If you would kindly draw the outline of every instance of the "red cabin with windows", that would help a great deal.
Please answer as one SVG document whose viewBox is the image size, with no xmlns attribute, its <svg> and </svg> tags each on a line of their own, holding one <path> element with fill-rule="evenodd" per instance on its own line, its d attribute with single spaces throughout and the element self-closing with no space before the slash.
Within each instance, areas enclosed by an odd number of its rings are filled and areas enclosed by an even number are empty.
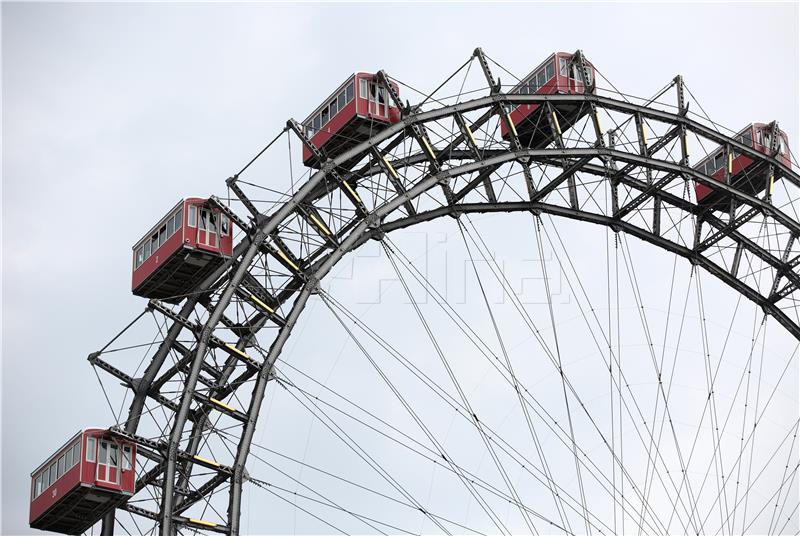
<svg viewBox="0 0 800 536">
<path fill-rule="evenodd" d="M 172 210 L 133 247 L 133 261 L 132 290 L 135 295 L 172 302 L 180 301 L 185 295 L 191 293 L 202 280 L 220 266 L 231 256 L 233 247 L 231 220 L 206 198 L 187 198 L 177 203 Z"/>
<path fill-rule="evenodd" d="M 579 94 L 587 91 L 594 92 L 595 69 L 590 62 L 586 62 L 590 78 L 584 83 L 582 70 L 574 60 L 575 54 L 560 52 L 553 54 L 535 69 L 508 93 L 513 94 Z M 524 147 L 541 148 L 552 142 L 553 136 L 548 117 L 542 111 L 546 108 L 539 104 L 522 104 L 512 108 L 509 115 L 520 142 Z M 556 116 L 556 130 L 566 131 L 586 112 L 585 107 L 575 104 L 558 103 L 553 105 Z M 503 139 L 509 140 L 509 128 L 505 121 L 501 119 L 500 128 Z"/>
<path fill-rule="evenodd" d="M 694 167 L 698 171 L 720 182 L 725 182 L 726 171 L 728 171 L 730 185 L 750 195 L 754 196 L 772 187 L 772 178 L 767 176 L 768 171 L 767 167 L 754 165 L 754 160 L 748 156 L 731 151 L 726 163 L 724 147 L 720 147 Z M 764 154 L 770 154 L 772 125 L 755 123 L 746 127 L 735 136 L 736 140 Z M 726 197 L 723 193 L 703 184 L 698 183 L 694 186 L 698 204 L 715 208 L 728 208 L 721 203 Z M 779 130 L 778 151 L 776 158 L 787 166 L 791 167 L 788 145 L 788 139 L 786 133 Z"/>
<path fill-rule="evenodd" d="M 334 158 L 392 124 L 400 121 L 400 110 L 394 105 L 387 89 L 380 84 L 375 74 L 360 72 L 351 76 L 313 113 L 302 123 L 307 136 L 313 145 L 329 158 Z M 322 165 L 307 146 L 303 145 L 303 161 L 305 165 L 317 169 Z M 399 92 L 399 88 L 394 82 L 390 82 L 395 91 Z"/>
<path fill-rule="evenodd" d="M 136 444 L 110 437 L 107 430 L 91 428 L 79 432 L 32 473 L 29 523 L 32 528 L 67 534 L 78 534 L 87 530 L 102 518 L 105 513 L 128 500 L 135 490 L 136 480 Z"/>
</svg>

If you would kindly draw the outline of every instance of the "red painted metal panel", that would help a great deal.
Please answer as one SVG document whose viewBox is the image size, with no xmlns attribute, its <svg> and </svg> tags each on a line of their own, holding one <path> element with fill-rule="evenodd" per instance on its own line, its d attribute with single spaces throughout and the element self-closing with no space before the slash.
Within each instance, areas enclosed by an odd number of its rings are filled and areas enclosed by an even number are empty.
<svg viewBox="0 0 800 536">
<path fill-rule="evenodd" d="M 751 138 L 753 140 L 752 147 L 755 150 L 766 155 L 769 155 L 769 147 L 757 142 L 757 133 L 769 126 L 761 123 L 755 123 L 739 132 L 738 136 L 745 132 L 749 129 Z M 730 175 L 734 176 L 744 170 L 755 161 L 746 155 L 738 155 L 733 158 L 731 162 L 731 171 Z M 695 186 L 696 201 L 701 202 L 708 196 L 714 192 L 713 187 L 698 183 Z M 725 168 L 728 163 L 724 163 L 722 168 L 712 174 L 710 177 L 724 184 L 725 181 Z M 791 162 L 787 151 L 777 156 L 777 159 L 787 166 L 791 168 Z M 708 160 L 717 156 L 721 152 L 719 150 L 712 152 L 711 156 L 705 158 L 698 164 L 694 166 L 696 170 L 704 165 Z M 786 135 L 783 131 L 778 131 L 783 139 L 785 148 L 788 148 L 788 139 Z"/>
<path fill-rule="evenodd" d="M 70 491 L 81 484 L 81 466 L 79 464 L 73 467 L 53 483 L 48 486 L 38 497 L 32 499 L 30 507 L 30 512 L 29 521 L 32 522 L 39 517 L 53 506 Z M 32 481 L 31 497 L 33 494 L 33 487 L 35 484 L 35 475 Z"/>
<path fill-rule="evenodd" d="M 569 53 L 559 52 L 553 54 L 529 73 L 517 87 L 529 81 L 532 75 L 536 73 L 550 62 L 554 62 L 554 70 L 555 76 L 536 91 L 536 94 L 576 94 L 584 92 L 584 84 L 580 81 L 570 78 L 569 73 L 565 76 L 560 73 L 559 62 L 560 58 L 572 59 L 573 54 Z M 509 114 L 509 115 L 515 126 L 538 109 L 540 105 L 536 104 L 520 105 Z M 500 124 L 500 130 L 502 138 L 508 139 L 509 130 L 505 121 L 501 119 Z M 596 75 L 592 62 L 587 62 L 592 74 L 593 80 Z"/>
<path fill-rule="evenodd" d="M 139 268 L 133 271 L 132 284 L 132 289 L 136 288 L 159 268 L 173 254 L 183 246 L 182 233 L 175 233 L 147 259 L 143 263 Z"/>
<path fill-rule="evenodd" d="M 361 97 L 359 88 L 360 80 L 375 81 L 376 74 L 360 72 L 348 78 L 325 102 L 326 104 L 352 80 L 354 85 L 354 99 L 342 108 L 309 139 L 316 148 L 324 150 L 327 142 L 337 135 L 339 131 L 351 121 L 358 117 L 376 122 L 376 132 L 380 129 L 380 124 L 389 125 L 400 121 L 400 110 L 390 102 L 388 118 L 382 115 L 373 114 L 369 112 L 369 99 Z M 307 162 L 312 159 L 312 154 L 309 148 L 303 144 L 302 161 Z M 399 94 L 399 87 L 392 81 L 392 85 Z M 311 116 L 316 115 L 320 107 Z"/>
<path fill-rule="evenodd" d="M 182 226 L 151 254 L 138 268 L 134 268 L 132 272 L 132 290 L 136 289 L 151 276 L 177 252 L 184 248 L 196 248 L 213 253 L 231 256 L 233 248 L 233 233 L 232 222 L 229 222 L 227 234 L 214 239 L 212 244 L 203 244 L 198 242 L 199 224 L 198 220 L 200 207 L 208 207 L 208 199 L 202 198 L 188 198 L 182 201 Z M 137 249 L 141 245 L 160 229 L 165 220 L 163 218 L 149 233 L 133 247 L 133 266 L 135 267 Z M 198 213 L 194 227 L 189 226 L 189 206 L 196 206 Z M 176 208 L 172 208 L 167 214 L 175 214 Z M 215 214 L 220 215 L 219 209 L 212 209 Z"/>
<path fill-rule="evenodd" d="M 121 493 L 132 494 L 135 489 L 135 467 L 136 445 L 128 442 L 110 438 L 104 429 L 86 429 L 72 438 L 45 462 L 38 467 L 31 475 L 31 496 L 29 522 L 33 523 L 61 501 L 71 491 L 79 486 L 102 487 L 106 489 L 112 489 Z M 103 438 L 114 443 L 118 446 L 120 454 L 118 464 L 120 468 L 119 483 L 110 484 L 106 482 L 97 482 L 97 452 L 93 457 L 95 462 L 87 461 L 87 445 L 91 437 L 95 440 L 95 450 L 98 442 Z M 36 480 L 45 470 L 49 471 L 50 466 L 68 452 L 73 452 L 73 446 L 79 442 L 81 446 L 78 451 L 79 461 L 43 489 L 39 495 L 35 496 Z M 131 450 L 130 463 L 130 469 L 122 470 L 123 459 L 122 454 L 124 445 L 129 445 Z"/>
</svg>

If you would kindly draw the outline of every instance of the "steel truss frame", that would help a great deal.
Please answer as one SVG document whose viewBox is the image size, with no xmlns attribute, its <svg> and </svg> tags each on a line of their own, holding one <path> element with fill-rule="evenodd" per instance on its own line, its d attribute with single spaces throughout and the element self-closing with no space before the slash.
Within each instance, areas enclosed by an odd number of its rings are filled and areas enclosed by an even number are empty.
<svg viewBox="0 0 800 536">
<path fill-rule="evenodd" d="M 177 309 L 151 299 L 147 308 L 170 326 L 141 376 L 135 378 L 106 361 L 102 352 L 91 353 L 89 361 L 121 381 L 134 394 L 127 417 L 112 432 L 135 441 L 151 466 L 139 474 L 136 497 L 151 493 L 150 510 L 132 500 L 121 509 L 159 523 L 161 534 L 173 534 L 182 528 L 239 535 L 242 487 L 247 478 L 246 465 L 267 384 L 273 377 L 273 367 L 302 312 L 331 268 L 344 256 L 371 239 L 381 240 L 385 233 L 445 216 L 492 212 L 526 212 L 538 217 L 543 214 L 608 226 L 690 260 L 760 306 L 800 340 L 800 321 L 796 307 L 800 282 L 800 221 L 774 204 L 769 191 L 762 199 L 712 179 L 689 166 L 688 135 L 751 157 L 756 168 L 794 192 L 800 190 L 800 176 L 772 155 L 765 155 L 689 117 L 680 76 L 673 81 L 678 103 L 674 112 L 595 94 L 522 95 L 502 93 L 480 48 L 475 53 L 489 86 L 489 95 L 430 109 L 404 106 L 395 92 L 390 93 L 404 113 L 401 121 L 333 159 L 318 155 L 325 164 L 276 209 L 263 214 L 244 191 L 239 174 L 226 182 L 251 215 L 246 222 L 219 199 L 214 200 L 247 232 L 235 248 L 231 262 L 213 274 Z M 505 142 L 496 131 L 500 120 L 510 123 L 509 106 L 539 104 L 553 142 L 542 148 L 524 148 L 515 135 Z M 686 194 L 694 183 L 709 185 L 722 194 L 730 210 L 723 214 L 698 205 Z M 149 403 L 167 416 L 168 428 L 160 439 L 150 439 L 137 433 Z M 227 511 L 212 522 L 186 513 L 227 488 Z M 237 446 L 222 461 L 205 457 L 206 446 L 221 429 Z M 567 106 L 579 110 L 584 126 L 561 131 L 557 114 Z M 756 220 L 772 229 L 777 243 L 767 245 L 752 236 Z M 600 125 L 601 114 L 619 118 L 616 129 L 605 134 Z M 757 260 L 769 269 L 768 279 L 743 269 Z M 306 145 L 311 145 L 292 119 L 286 127 Z M 113 533 L 114 512 L 104 518 L 104 534 Z M 275 334 L 268 346 L 262 346 L 256 336 L 261 332 Z M 343 169 L 339 164 L 356 161 L 363 163 L 359 169 Z M 163 394 L 167 384 L 178 384 L 177 394 Z M 636 139 L 621 143 L 627 131 Z M 525 182 L 520 195 L 512 185 Z M 657 134 L 648 141 L 647 129 Z M 226 342 L 220 332 L 236 341 Z M 379 78 L 388 86 L 385 72 Z"/>
</svg>

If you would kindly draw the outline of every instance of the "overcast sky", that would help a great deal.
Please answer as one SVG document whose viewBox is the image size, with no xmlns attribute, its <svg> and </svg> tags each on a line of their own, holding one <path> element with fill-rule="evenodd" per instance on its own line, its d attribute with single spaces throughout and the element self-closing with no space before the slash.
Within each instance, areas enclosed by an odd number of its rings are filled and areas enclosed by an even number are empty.
<svg viewBox="0 0 800 536">
<path fill-rule="evenodd" d="M 182 196 L 224 192 L 224 179 L 237 170 L 292 117 L 302 119 L 352 71 L 381 69 L 423 90 L 431 90 L 479 47 L 521 76 L 553 51 L 583 49 L 600 72 L 627 93 L 648 97 L 679 73 L 712 118 L 734 130 L 750 122 L 778 120 L 799 154 L 798 3 L 633 5 L 629 4 L 298 4 L 90 4 L 2 3 L 3 116 L 2 249 L 3 314 L 2 351 L 2 483 L 3 533 L 26 533 L 29 473 L 76 430 L 91 425 L 107 425 L 108 410 L 86 356 L 100 347 L 146 305 L 130 294 L 130 246 Z M 732 290 L 714 286 L 728 297 Z"/>
</svg>

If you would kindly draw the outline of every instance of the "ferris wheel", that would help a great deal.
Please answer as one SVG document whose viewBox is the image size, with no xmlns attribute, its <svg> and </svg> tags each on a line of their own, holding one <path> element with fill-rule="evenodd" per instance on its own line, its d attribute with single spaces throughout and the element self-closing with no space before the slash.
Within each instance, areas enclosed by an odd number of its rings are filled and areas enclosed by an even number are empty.
<svg viewBox="0 0 800 536">
<path fill-rule="evenodd" d="M 775 120 L 728 131 L 706 117 L 679 75 L 649 100 L 619 92 L 581 51 L 554 53 L 520 79 L 479 50 L 428 95 L 382 71 L 353 73 L 301 123 L 292 119 L 272 141 L 226 183 L 227 195 L 182 198 L 132 248 L 132 292 L 147 300 L 146 309 L 90 357 L 112 415 L 110 423 L 80 430 L 32 473 L 30 526 L 61 533 L 250 533 L 270 530 L 245 525 L 258 502 L 251 493 L 312 521 L 317 532 L 533 534 L 688 533 L 797 533 L 798 416 L 794 391 L 800 333 L 800 218 L 797 213 L 800 182 L 787 137 Z M 403 319 L 361 314 L 331 282 L 336 266 L 371 245 L 378 250 L 403 310 Z M 461 250 L 472 299 L 460 303 L 432 279 L 399 237 L 403 229 L 445 221 Z M 494 253 L 501 243 L 524 244 L 538 273 L 536 302 L 521 298 L 526 286 L 513 282 Z M 287 437 L 307 442 L 289 408 L 314 422 L 327 454 L 319 463 L 281 446 Z M 327 379 L 286 358 L 288 343 L 300 338 L 327 361 Z M 726 285 L 730 306 L 712 303 L 702 286 Z M 768 344 L 777 331 L 793 343 L 792 351 L 771 355 Z M 338 358 L 331 332 L 347 340 L 346 363 Z M 597 252 L 589 266 L 578 266 L 575 248 Z M 328 316 L 325 330 L 303 321 L 321 311 Z M 263 430 L 265 400 L 280 407 Z M 289 190 L 274 189 L 275 177 L 290 175 Z M 643 243 L 653 257 L 642 260 L 631 247 Z M 338 385 L 331 370 L 349 379 Z"/>
</svg>

